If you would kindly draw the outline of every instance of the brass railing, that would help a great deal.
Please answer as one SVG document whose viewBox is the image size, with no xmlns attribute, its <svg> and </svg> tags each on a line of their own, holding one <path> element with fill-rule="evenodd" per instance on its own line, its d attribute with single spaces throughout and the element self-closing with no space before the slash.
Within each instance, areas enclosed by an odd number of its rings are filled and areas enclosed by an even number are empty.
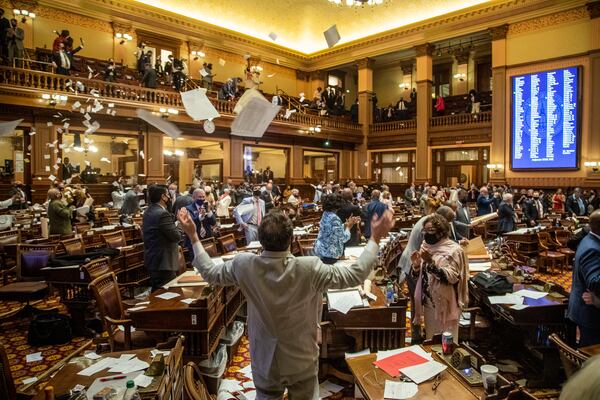
<svg viewBox="0 0 600 400">
<path fill-rule="evenodd" d="M 140 105 L 144 105 L 164 107 L 183 108 L 180 96 L 178 92 L 147 88 L 127 84 L 75 77 L 19 68 L 0 67 L 0 84 L 32 89 L 42 93 L 76 95 L 95 96 L 107 101 L 111 100 L 133 102 Z M 353 131 L 360 131 L 361 125 L 332 117 L 325 117 L 297 112 L 292 114 L 286 119 L 283 111 L 274 119 L 283 123 L 300 124 L 304 128 L 320 126 L 324 128 L 329 128 Z M 232 115 L 236 103 L 232 101 L 227 101 L 209 98 L 219 113 L 226 115 Z"/>
<path fill-rule="evenodd" d="M 394 121 L 388 122 L 371 124 L 370 129 L 370 134 L 373 135 L 383 134 L 387 132 L 412 133 L 416 131 L 417 124 L 415 119 L 408 120 Z"/>
<path fill-rule="evenodd" d="M 464 126 L 486 126 L 491 124 L 492 118 L 492 111 L 487 111 L 473 114 L 469 113 L 465 113 L 435 117 L 430 118 L 430 126 L 433 128 L 440 127 L 440 128 L 459 125 Z"/>
</svg>

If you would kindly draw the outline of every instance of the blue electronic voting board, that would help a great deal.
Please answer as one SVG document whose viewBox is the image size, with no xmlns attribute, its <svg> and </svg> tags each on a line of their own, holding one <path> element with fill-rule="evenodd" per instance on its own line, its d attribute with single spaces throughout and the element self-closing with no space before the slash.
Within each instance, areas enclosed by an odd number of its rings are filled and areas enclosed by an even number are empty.
<svg viewBox="0 0 600 400">
<path fill-rule="evenodd" d="M 580 71 L 577 67 L 566 68 L 512 77 L 511 130 L 511 163 L 512 169 L 573 169 L 578 167 L 579 142 L 578 138 L 579 130 L 579 79 Z"/>
</svg>

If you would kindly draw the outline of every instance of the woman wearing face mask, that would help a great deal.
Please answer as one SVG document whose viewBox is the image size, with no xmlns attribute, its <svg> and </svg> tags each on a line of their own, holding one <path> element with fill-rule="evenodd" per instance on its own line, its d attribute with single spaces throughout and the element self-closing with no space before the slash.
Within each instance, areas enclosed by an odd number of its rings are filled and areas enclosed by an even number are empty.
<svg viewBox="0 0 600 400">
<path fill-rule="evenodd" d="M 419 323 L 423 315 L 425 319 L 426 338 L 430 339 L 433 335 L 448 331 L 453 334 L 454 341 L 458 342 L 458 325 L 462 307 L 468 304 L 468 264 L 466 256 L 461 247 L 448 237 L 450 227 L 446 219 L 440 215 L 432 214 L 424 221 L 423 232 L 424 241 L 420 250 L 413 252 L 411 256 L 412 270 L 413 277 L 417 278 L 415 296 L 414 319 Z"/>
</svg>

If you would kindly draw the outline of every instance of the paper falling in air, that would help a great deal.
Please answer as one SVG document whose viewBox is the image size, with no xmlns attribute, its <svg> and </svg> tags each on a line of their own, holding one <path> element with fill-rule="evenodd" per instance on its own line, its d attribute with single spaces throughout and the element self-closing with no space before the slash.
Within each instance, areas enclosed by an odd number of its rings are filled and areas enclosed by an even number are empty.
<svg viewBox="0 0 600 400">
<path fill-rule="evenodd" d="M 368 162 L 366 161 L 362 164 L 366 167 L 368 166 Z"/>
<path fill-rule="evenodd" d="M 45 166 L 45 172 L 50 172 L 50 167 L 49 166 Z"/>
<path fill-rule="evenodd" d="M 276 62 L 279 66 L 280 62 L 279 58 L 276 58 Z"/>
<path fill-rule="evenodd" d="M 293 113 L 294 113 L 298 110 L 292 109 L 286 109 L 285 115 L 285 119 L 289 119 Z"/>
<path fill-rule="evenodd" d="M 48 123 L 47 121 L 47 126 L 50 127 L 54 126 L 53 125 L 53 124 L 50 120 Z"/>
<path fill-rule="evenodd" d="M 226 63 L 226 61 L 224 59 L 220 58 L 218 62 L 219 62 L 220 66 L 224 66 Z"/>
<path fill-rule="evenodd" d="M 29 136 L 32 136 L 36 134 L 37 133 L 33 127 L 32 130 L 29 132 Z"/>
<path fill-rule="evenodd" d="M 110 164 L 111 162 L 108 158 L 104 157 L 103 156 L 100 160 L 101 162 L 105 162 Z"/>
<path fill-rule="evenodd" d="M 92 109 L 92 105 L 88 105 L 86 109 L 86 112 L 89 113 L 90 113 Z"/>
<path fill-rule="evenodd" d="M 336 25 L 333 25 L 325 31 L 324 32 L 324 36 L 328 46 L 330 48 L 337 44 L 341 38 Z"/>
<path fill-rule="evenodd" d="M 64 130 L 67 130 L 70 126 L 71 125 L 67 122 L 64 122 L 63 127 Z"/>
<path fill-rule="evenodd" d="M 7 122 L 4 122 L 0 123 L 0 136 L 2 136 L 11 135 L 17 127 L 23 120 L 24 119 L 20 119 L 18 120 L 11 121 Z"/>
<path fill-rule="evenodd" d="M 174 124 L 154 115 L 150 112 L 146 110 L 142 109 L 137 109 L 136 113 L 138 117 L 161 131 L 167 135 L 172 138 L 178 138 L 183 132 Z"/>
<path fill-rule="evenodd" d="M 53 167 L 56 172 L 59 168 L 59 165 L 55 164 Z"/>
<path fill-rule="evenodd" d="M 231 132 L 232 135 L 253 137 L 262 137 L 268 127 L 280 110 L 280 107 L 272 104 L 272 103 L 263 98 L 253 97 L 236 117 L 232 123 Z"/>
<path fill-rule="evenodd" d="M 198 88 L 181 93 L 181 98 L 185 109 L 187 113 L 194 121 L 209 120 L 220 117 L 220 115 L 206 95 L 206 89 L 202 88 Z"/>
<path fill-rule="evenodd" d="M 114 108 L 115 104 L 113 103 L 108 103 L 108 108 Z"/>
<path fill-rule="evenodd" d="M 145 158 L 145 155 L 143 150 L 139 152 L 140 157 L 143 159 Z"/>
<path fill-rule="evenodd" d="M 84 114 L 84 118 L 88 121 L 91 119 L 91 115 L 90 117 L 89 112 L 87 112 Z"/>
<path fill-rule="evenodd" d="M 57 179 L 54 175 L 51 175 L 47 178 L 53 182 L 54 181 Z"/>
<path fill-rule="evenodd" d="M 100 97 L 100 94 L 98 90 L 96 89 L 92 89 L 91 91 L 90 89 L 90 94 L 95 97 Z"/>
<path fill-rule="evenodd" d="M 276 41 L 277 37 L 278 37 L 276 33 L 272 32 L 270 32 L 268 36 L 274 41 Z"/>
<path fill-rule="evenodd" d="M 76 101 L 72 106 L 72 110 L 75 110 L 81 107 L 81 103 L 78 101 Z"/>
<path fill-rule="evenodd" d="M 81 114 L 85 114 L 86 112 L 85 108 L 83 107 L 81 107 L 79 111 L 80 111 Z"/>
<path fill-rule="evenodd" d="M 256 98 L 262 100 L 267 101 L 261 93 L 257 89 L 253 88 L 245 91 L 241 97 L 238 100 L 233 110 L 235 114 L 240 114 L 244 107 L 249 103 L 251 99 Z"/>
<path fill-rule="evenodd" d="M 87 166 L 91 166 L 91 162 L 89 160 L 85 160 L 86 167 Z"/>
<path fill-rule="evenodd" d="M 61 128 L 57 128 L 57 132 L 62 134 L 63 133 L 63 129 Z"/>
<path fill-rule="evenodd" d="M 27 149 L 30 151 L 31 149 L 32 151 L 32 145 L 30 145 L 32 144 L 28 145 Z"/>
<path fill-rule="evenodd" d="M 268 74 L 267 77 L 270 78 L 274 77 L 276 74 L 277 73 L 271 73 L 273 74 Z"/>
</svg>

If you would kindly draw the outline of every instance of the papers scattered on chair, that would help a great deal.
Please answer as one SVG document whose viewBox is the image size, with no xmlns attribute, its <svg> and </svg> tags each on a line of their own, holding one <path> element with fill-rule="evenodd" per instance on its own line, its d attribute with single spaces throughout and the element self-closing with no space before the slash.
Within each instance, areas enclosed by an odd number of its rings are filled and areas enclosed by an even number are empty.
<svg viewBox="0 0 600 400">
<path fill-rule="evenodd" d="M 220 117 L 220 115 L 206 95 L 206 89 L 202 88 L 198 88 L 184 92 L 181 92 L 181 98 L 185 109 L 187 113 L 194 121 L 209 120 Z"/>
<path fill-rule="evenodd" d="M 542 292 L 534 290 L 526 289 L 522 289 L 518 291 L 513 293 L 513 294 L 517 296 L 530 298 L 533 299 L 539 299 L 549 294 L 546 292 Z"/>
<path fill-rule="evenodd" d="M 172 292 L 166 292 L 156 296 L 158 298 L 164 299 L 167 300 L 180 296 L 180 294 Z"/>
<path fill-rule="evenodd" d="M 416 395 L 418 391 L 418 387 L 417 384 L 410 382 L 399 382 L 386 380 L 385 385 L 384 394 L 384 398 L 389 399 L 408 399 Z"/>
<path fill-rule="evenodd" d="M 43 357 L 41 352 L 35 352 L 37 353 L 33 353 L 26 355 L 26 362 L 28 363 L 35 362 L 43 360 Z"/>
<path fill-rule="evenodd" d="M 502 296 L 489 296 L 488 298 L 491 304 L 522 304 L 523 302 L 523 298 L 514 294 L 506 294 Z"/>
<path fill-rule="evenodd" d="M 432 378 L 447 368 L 446 366 L 436 361 L 432 360 L 425 363 L 401 369 L 400 372 L 412 380 L 414 383 L 419 384 L 428 380 Z"/>
<path fill-rule="evenodd" d="M 358 289 L 352 289 L 350 290 L 332 291 L 328 291 L 327 293 L 329 308 L 334 309 L 346 315 L 350 309 L 354 307 L 363 307 L 363 302 Z"/>
</svg>

